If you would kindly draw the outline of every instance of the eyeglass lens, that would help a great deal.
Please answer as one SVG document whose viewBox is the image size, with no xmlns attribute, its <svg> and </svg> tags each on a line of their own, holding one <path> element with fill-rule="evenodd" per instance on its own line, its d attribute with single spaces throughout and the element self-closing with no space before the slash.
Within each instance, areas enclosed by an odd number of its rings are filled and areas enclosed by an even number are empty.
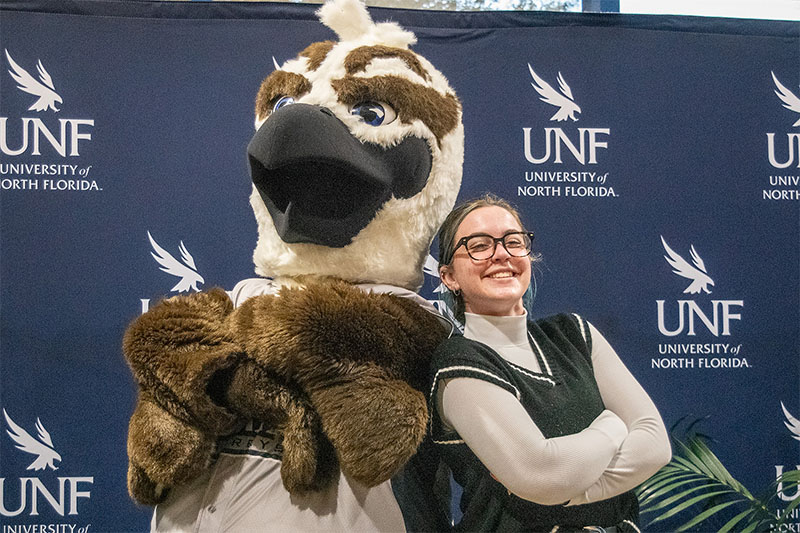
<svg viewBox="0 0 800 533">
<path fill-rule="evenodd" d="M 531 250 L 531 241 L 528 235 L 524 233 L 509 233 L 500 238 L 496 238 L 486 235 L 476 235 L 468 238 L 465 244 L 468 253 L 474 260 L 483 260 L 491 258 L 495 253 L 497 244 L 502 243 L 509 255 L 516 257 L 523 257 L 528 255 Z"/>
</svg>

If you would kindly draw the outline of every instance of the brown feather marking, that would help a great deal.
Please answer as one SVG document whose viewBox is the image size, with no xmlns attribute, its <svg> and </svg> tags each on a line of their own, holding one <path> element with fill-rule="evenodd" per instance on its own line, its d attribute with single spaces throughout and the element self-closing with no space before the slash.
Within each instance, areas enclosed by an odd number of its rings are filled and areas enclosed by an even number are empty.
<svg viewBox="0 0 800 533">
<path fill-rule="evenodd" d="M 454 130 L 458 123 L 460 103 L 451 92 L 444 95 L 432 88 L 420 85 L 401 77 L 388 75 L 369 78 L 360 78 L 349 76 L 331 82 L 337 93 L 339 101 L 350 106 L 366 101 L 383 101 L 392 106 L 403 123 L 410 124 L 416 119 L 421 120 L 434 134 L 440 144 L 445 135 Z"/>
<path fill-rule="evenodd" d="M 329 40 L 320 42 L 313 43 L 300 52 L 299 56 L 308 58 L 308 71 L 314 71 L 318 69 L 330 51 L 336 43 Z"/>
<path fill-rule="evenodd" d="M 381 45 L 374 46 L 365 46 L 359 47 L 351 51 L 347 56 L 344 63 L 347 74 L 352 75 L 356 73 L 364 71 L 370 62 L 375 59 L 382 58 L 391 58 L 395 57 L 403 60 L 409 68 L 425 80 L 430 81 L 430 76 L 419 61 L 414 53 L 408 50 Z"/>
<path fill-rule="evenodd" d="M 262 119 L 270 113 L 272 107 L 279 96 L 291 96 L 295 98 L 301 96 L 311 90 L 311 82 L 306 78 L 299 74 L 279 70 L 272 73 L 264 79 L 259 89 L 256 99 L 255 113 L 258 119 Z"/>
</svg>

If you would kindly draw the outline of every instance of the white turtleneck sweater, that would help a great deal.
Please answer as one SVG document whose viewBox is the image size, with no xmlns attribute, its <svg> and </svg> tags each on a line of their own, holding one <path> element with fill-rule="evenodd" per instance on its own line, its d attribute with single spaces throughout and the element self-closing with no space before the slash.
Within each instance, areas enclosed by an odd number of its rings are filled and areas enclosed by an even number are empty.
<svg viewBox="0 0 800 533">
<path fill-rule="evenodd" d="M 576 434 L 546 439 L 513 394 L 487 381 L 464 377 L 447 380 L 439 389 L 437 405 L 442 420 L 455 430 L 500 483 L 517 496 L 544 505 L 562 504 L 576 505 L 606 499 L 627 491 L 644 481 L 670 460 L 671 451 L 668 437 L 659 413 L 647 394 L 627 369 L 604 337 L 590 324 L 594 375 L 606 409 L 584 430 Z M 549 368 L 542 369 L 529 344 L 526 315 L 497 317 L 466 313 L 464 337 L 487 344 L 505 359 L 531 371 L 552 374 Z"/>
</svg>

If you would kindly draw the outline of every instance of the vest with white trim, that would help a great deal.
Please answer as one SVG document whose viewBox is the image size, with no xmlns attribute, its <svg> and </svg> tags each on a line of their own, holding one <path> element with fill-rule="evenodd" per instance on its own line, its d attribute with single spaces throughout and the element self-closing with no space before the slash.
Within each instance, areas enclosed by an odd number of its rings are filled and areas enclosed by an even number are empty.
<svg viewBox="0 0 800 533">
<path fill-rule="evenodd" d="M 628 520 L 638 523 L 638 503 L 633 490 L 604 501 L 577 506 L 542 505 L 522 499 L 510 493 L 495 479 L 454 430 L 449 429 L 440 418 L 436 404 L 438 388 L 443 380 L 461 377 L 477 378 L 495 384 L 515 395 L 546 439 L 577 433 L 588 427 L 605 408 L 594 376 L 591 358 L 591 340 L 587 323 L 576 315 L 560 314 L 555 316 L 528 323 L 529 341 L 543 372 L 534 372 L 509 362 L 488 346 L 461 336 L 452 336 L 441 344 L 432 360 L 429 402 L 431 415 L 430 434 L 444 461 L 451 469 L 454 479 L 463 489 L 460 506 L 463 517 L 455 529 L 465 531 L 549 531 L 555 526 L 572 529 L 587 526 L 612 526 Z"/>
</svg>

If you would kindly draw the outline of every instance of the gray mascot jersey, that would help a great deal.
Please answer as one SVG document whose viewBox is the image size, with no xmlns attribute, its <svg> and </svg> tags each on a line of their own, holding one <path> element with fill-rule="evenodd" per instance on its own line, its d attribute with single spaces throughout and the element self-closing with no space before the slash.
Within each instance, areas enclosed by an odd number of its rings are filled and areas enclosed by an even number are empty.
<svg viewBox="0 0 800 533">
<path fill-rule="evenodd" d="M 224 438 L 218 443 L 220 455 L 215 464 L 204 475 L 187 485 L 173 488 L 167 499 L 156 507 L 151 524 L 151 531 L 207 533 L 273 531 L 406 531 L 406 526 L 390 480 L 372 488 L 365 487 L 341 474 L 338 483 L 326 490 L 301 497 L 293 496 L 284 489 L 280 474 L 282 450 L 280 433 L 251 421 L 240 434 Z M 229 294 L 236 307 L 252 296 L 276 293 L 279 287 L 269 279 L 241 280 Z M 388 293 L 411 298 L 436 314 L 435 307 L 413 292 L 395 286 L 366 284 L 357 286 L 367 292 Z"/>
</svg>

